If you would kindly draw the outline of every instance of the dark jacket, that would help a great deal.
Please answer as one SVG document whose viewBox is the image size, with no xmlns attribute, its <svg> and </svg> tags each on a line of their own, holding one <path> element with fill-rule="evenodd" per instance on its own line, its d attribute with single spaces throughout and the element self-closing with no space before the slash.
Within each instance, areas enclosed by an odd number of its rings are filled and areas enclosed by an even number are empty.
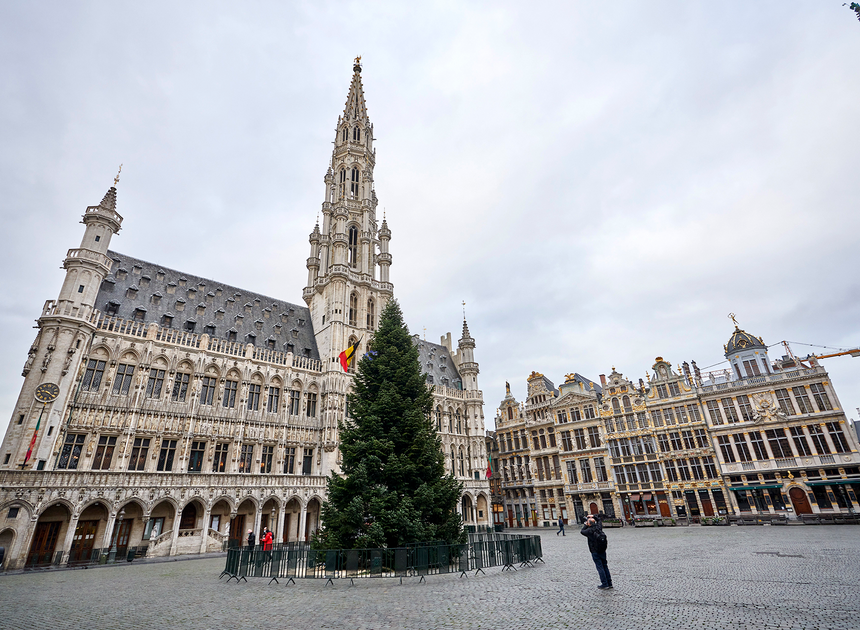
<svg viewBox="0 0 860 630">
<path fill-rule="evenodd" d="M 254 548 L 255 546 L 256 538 L 254 534 L 250 533 L 247 540 L 249 548 Z"/>
<path fill-rule="evenodd" d="M 588 545 L 590 553 L 601 553 L 605 552 L 605 548 L 603 546 L 598 540 L 598 532 L 602 532 L 602 525 L 598 520 L 593 526 L 584 525 L 581 530 L 581 535 L 586 536 L 588 540 Z"/>
</svg>

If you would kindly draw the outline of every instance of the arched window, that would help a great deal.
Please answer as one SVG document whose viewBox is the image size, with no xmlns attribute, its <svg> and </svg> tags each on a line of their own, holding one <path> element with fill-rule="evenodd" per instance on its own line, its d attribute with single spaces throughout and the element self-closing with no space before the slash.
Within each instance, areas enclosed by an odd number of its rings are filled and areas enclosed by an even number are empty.
<svg viewBox="0 0 860 630">
<path fill-rule="evenodd" d="M 617 398 L 612 398 L 612 405 L 614 413 L 620 414 L 621 410 L 619 402 Z"/>
<path fill-rule="evenodd" d="M 360 129 L 357 125 L 353 130 L 353 141 L 356 142 L 360 142 L 361 138 L 361 133 Z"/>
<path fill-rule="evenodd" d="M 344 196 L 345 192 L 345 184 L 347 175 L 346 174 L 346 168 L 342 168 L 339 174 L 339 189 L 338 196 L 340 197 Z"/>
<path fill-rule="evenodd" d="M 461 446 L 459 453 L 459 473 L 460 477 L 465 475 L 465 471 L 464 454 L 462 447 Z"/>
<path fill-rule="evenodd" d="M 449 433 L 453 433 L 453 411 L 450 407 L 449 409 L 448 416 L 448 431 Z"/>
<path fill-rule="evenodd" d="M 632 411 L 632 408 L 631 403 L 629 398 L 626 394 L 622 399 L 623 406 L 625 411 L 630 412 L 628 411 Z"/>
<path fill-rule="evenodd" d="M 357 267 L 358 251 L 357 247 L 358 243 L 358 229 L 354 226 L 350 226 L 348 232 L 348 245 L 349 265 L 354 268 Z"/>
<path fill-rule="evenodd" d="M 453 447 L 452 446 L 451 453 L 451 473 L 455 475 L 456 469 L 456 465 L 455 452 Z"/>
<path fill-rule="evenodd" d="M 373 330 L 375 326 L 375 307 L 374 303 L 372 299 L 368 299 L 367 308 L 367 329 Z"/>
<path fill-rule="evenodd" d="M 442 415 L 441 408 L 437 406 L 436 411 L 436 425 L 437 431 L 441 432 L 442 428 L 442 421 L 441 419 Z"/>
<path fill-rule="evenodd" d="M 358 168 L 351 168 L 351 177 L 350 192 L 354 196 L 358 195 L 359 191 L 359 184 L 360 174 Z"/>
<path fill-rule="evenodd" d="M 354 373 L 358 360 L 360 354 L 358 348 L 356 348 L 354 357 L 352 361 L 349 366 L 348 373 Z M 351 347 L 359 341 L 354 335 L 351 335 L 348 341 L 347 347 Z"/>
<path fill-rule="evenodd" d="M 458 409 L 455 414 L 456 422 L 457 433 L 462 435 L 462 421 L 461 417 L 460 412 Z"/>
<path fill-rule="evenodd" d="M 349 299 L 348 320 L 349 326 L 356 326 L 357 324 L 358 299 L 356 294 L 352 293 Z"/>
<path fill-rule="evenodd" d="M 348 132 L 346 126 L 342 129 L 342 141 L 345 142 L 347 141 L 348 137 Z"/>
</svg>

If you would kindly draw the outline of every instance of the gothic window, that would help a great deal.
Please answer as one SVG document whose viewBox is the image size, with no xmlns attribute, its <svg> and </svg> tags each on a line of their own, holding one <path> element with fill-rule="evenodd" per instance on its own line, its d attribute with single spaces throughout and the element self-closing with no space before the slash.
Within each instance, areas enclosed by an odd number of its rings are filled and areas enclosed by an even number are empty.
<svg viewBox="0 0 860 630">
<path fill-rule="evenodd" d="M 342 130 L 342 142 L 346 142 L 348 138 L 348 131 L 346 127 L 345 126 Z"/>
<path fill-rule="evenodd" d="M 300 414 L 301 408 L 301 403 L 300 398 L 301 394 L 299 390 L 295 389 L 290 391 L 289 404 L 289 414 L 297 416 Z"/>
<path fill-rule="evenodd" d="M 236 396 L 238 388 L 238 381 L 232 380 L 227 380 L 225 383 L 225 388 L 223 400 L 223 407 L 228 408 L 235 408 Z"/>
<path fill-rule="evenodd" d="M 367 317 L 366 315 L 367 323 L 367 329 L 372 330 L 375 328 L 375 306 L 373 300 L 369 298 L 367 305 Z"/>
<path fill-rule="evenodd" d="M 248 399 L 247 402 L 247 407 L 249 411 L 259 411 L 259 407 L 261 390 L 261 385 L 259 384 L 253 383 L 249 385 Z"/>
<path fill-rule="evenodd" d="M 146 388 L 146 397 L 158 399 L 161 395 L 165 374 L 165 370 L 155 368 L 151 368 L 148 382 Z"/>
<path fill-rule="evenodd" d="M 345 193 L 346 173 L 346 168 L 342 168 L 339 174 L 339 197 L 343 197 Z M 344 132 L 345 134 L 345 129 Z"/>
<path fill-rule="evenodd" d="M 127 395 L 131 384 L 135 366 L 126 364 L 119 364 L 113 386 L 112 393 L 115 394 Z"/>
<path fill-rule="evenodd" d="M 348 261 L 350 266 L 354 268 L 357 267 L 358 257 L 358 229 L 354 226 L 350 226 L 348 232 Z"/>
<path fill-rule="evenodd" d="M 359 184 L 360 174 L 358 168 L 351 168 L 351 176 L 350 191 L 353 196 L 357 196 L 359 192 Z"/>
<path fill-rule="evenodd" d="M 229 445 L 228 443 L 219 443 L 215 445 L 215 449 L 213 465 L 213 472 L 226 472 L 227 456 Z"/>
<path fill-rule="evenodd" d="M 253 455 L 253 451 L 254 447 L 253 444 L 242 444 L 238 470 L 239 473 L 252 473 Z"/>
<path fill-rule="evenodd" d="M 623 402 L 623 406 L 625 411 L 628 412 L 632 411 L 632 408 L 631 403 L 629 397 L 625 395 L 622 400 Z"/>
<path fill-rule="evenodd" d="M 92 470 L 108 470 L 110 467 L 114 450 L 116 443 L 116 436 L 100 436 L 98 445 L 92 466 Z"/>
<path fill-rule="evenodd" d="M 308 392 L 305 394 L 306 400 L 306 413 L 307 417 L 311 418 L 316 417 L 317 398 L 317 394 L 314 392 Z"/>
<path fill-rule="evenodd" d="M 203 441 L 193 441 L 190 450 L 188 468 L 188 472 L 197 473 L 201 472 L 205 453 L 205 447 L 206 443 Z"/>
<path fill-rule="evenodd" d="M 361 138 L 361 133 L 360 129 L 357 125 L 353 130 L 353 141 L 356 142 L 360 142 Z"/>
<path fill-rule="evenodd" d="M 86 438 L 86 434 L 67 434 L 65 440 L 57 466 L 58 469 L 76 470 L 82 452 L 84 443 Z"/>
<path fill-rule="evenodd" d="M 436 427 L 438 432 L 441 432 L 442 428 L 442 423 L 441 419 L 442 415 L 441 408 L 437 407 L 435 412 L 436 416 Z"/>
<path fill-rule="evenodd" d="M 357 326 L 358 299 L 356 294 L 352 293 L 349 299 L 348 320 L 349 326 Z"/>
<path fill-rule="evenodd" d="M 462 421 L 459 410 L 458 409 L 455 413 L 456 425 L 456 429 L 458 434 L 462 434 Z"/>
<path fill-rule="evenodd" d="M 161 447 L 157 464 L 157 471 L 162 472 L 168 472 L 172 471 L 173 461 L 175 456 L 175 452 L 177 444 L 177 440 L 162 440 Z"/>
<path fill-rule="evenodd" d="M 184 402 L 187 394 L 189 381 L 190 381 L 190 374 L 178 372 L 176 375 L 171 396 L 172 401 L 177 402 Z"/>
<path fill-rule="evenodd" d="M 98 391 L 104 373 L 106 362 L 102 360 L 92 359 L 88 361 L 87 367 L 81 387 L 85 391 Z"/>
<path fill-rule="evenodd" d="M 618 399 L 616 398 L 612 398 L 612 405 L 614 413 L 616 413 L 620 414 L 621 410 Z"/>
<path fill-rule="evenodd" d="M 460 477 L 465 475 L 465 470 L 464 453 L 461 446 L 459 453 L 459 473 Z"/>
<path fill-rule="evenodd" d="M 260 472 L 263 474 L 271 473 L 274 453 L 274 446 L 268 445 L 264 445 L 262 448 L 262 452 L 260 466 Z"/>
<path fill-rule="evenodd" d="M 213 405 L 216 386 L 216 379 L 212 377 L 204 377 L 201 389 L 200 404 L 203 405 Z"/>
<path fill-rule="evenodd" d="M 279 387 L 270 387 L 267 408 L 268 413 L 277 413 L 278 411 L 280 395 L 280 391 L 281 391 Z"/>
<path fill-rule="evenodd" d="M 143 471 L 145 467 L 147 455 L 150 443 L 150 438 L 135 438 L 133 444 L 131 455 L 129 461 L 128 470 L 133 471 Z"/>
</svg>

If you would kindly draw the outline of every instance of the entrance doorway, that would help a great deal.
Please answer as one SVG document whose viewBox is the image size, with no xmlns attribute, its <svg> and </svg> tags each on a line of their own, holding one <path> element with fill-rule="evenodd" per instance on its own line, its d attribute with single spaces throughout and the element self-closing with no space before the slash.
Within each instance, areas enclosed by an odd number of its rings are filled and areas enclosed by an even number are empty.
<svg viewBox="0 0 860 630">
<path fill-rule="evenodd" d="M 135 519 L 125 519 L 119 524 L 116 539 L 117 558 L 125 555 L 127 550 L 132 527 L 133 521 Z"/>
<path fill-rule="evenodd" d="M 795 487 L 790 489 L 789 496 L 793 505 L 796 514 L 811 514 L 813 513 L 811 505 L 805 492 L 801 488 Z"/>
<path fill-rule="evenodd" d="M 44 564 L 50 564 L 54 553 L 60 528 L 62 523 L 54 521 L 38 523 L 35 530 L 31 547 L 27 560 L 27 566 L 33 566 Z"/>
<path fill-rule="evenodd" d="M 99 521 L 95 520 L 79 521 L 75 531 L 69 558 L 69 563 L 84 562 L 90 560 L 94 544 Z"/>
<path fill-rule="evenodd" d="M 707 490 L 701 489 L 703 490 L 699 490 L 699 499 L 701 503 L 703 512 L 706 517 L 710 517 L 714 516 L 714 510 Z"/>
<path fill-rule="evenodd" d="M 228 546 L 243 547 L 245 540 L 245 514 L 238 514 L 230 521 L 229 539 Z"/>
</svg>

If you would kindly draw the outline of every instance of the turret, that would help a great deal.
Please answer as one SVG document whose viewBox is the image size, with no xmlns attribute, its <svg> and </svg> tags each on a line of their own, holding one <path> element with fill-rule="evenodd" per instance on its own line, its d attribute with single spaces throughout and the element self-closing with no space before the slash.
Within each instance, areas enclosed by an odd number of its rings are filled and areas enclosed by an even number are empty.
<svg viewBox="0 0 860 630">
<path fill-rule="evenodd" d="M 477 377 L 479 370 L 478 364 L 474 358 L 475 340 L 471 337 L 466 320 L 464 318 L 462 335 L 458 342 L 459 366 L 459 371 L 463 381 L 463 389 L 473 391 L 478 390 Z"/>
</svg>

